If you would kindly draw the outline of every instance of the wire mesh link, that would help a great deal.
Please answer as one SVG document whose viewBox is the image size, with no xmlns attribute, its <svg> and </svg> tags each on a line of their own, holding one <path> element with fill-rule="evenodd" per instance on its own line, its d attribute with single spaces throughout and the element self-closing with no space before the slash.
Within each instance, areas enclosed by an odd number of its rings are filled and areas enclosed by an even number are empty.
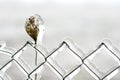
<svg viewBox="0 0 120 80">
<path fill-rule="evenodd" d="M 45 55 L 45 54 L 35 47 L 34 48 L 33 43 L 29 42 L 26 42 L 26 44 L 12 55 L 13 54 L 8 51 L 0 50 L 0 52 L 4 52 L 10 55 L 11 55 L 11 60 L 9 61 L 4 65 L 0 68 L 0 71 L 3 71 L 4 67 L 5 69 L 7 65 L 13 61 L 15 61 L 22 70 L 26 73 L 28 78 L 27 80 L 33 80 L 31 77 L 32 74 L 36 71 L 47 62 L 62 78 L 62 80 L 66 80 L 66 78 L 76 71 L 79 67 L 80 69 L 82 65 L 86 66 L 89 70 L 91 73 L 95 75 L 96 78 L 97 76 L 97 80 L 104 80 L 106 78 L 115 71 L 120 68 L 120 65 L 119 65 L 116 67 L 111 71 L 110 71 L 101 78 L 95 71 L 88 66 L 89 65 L 85 63 L 85 60 L 92 55 L 96 53 L 95 52 L 99 50 L 103 44 L 109 52 L 110 51 L 113 56 L 114 54 L 114 58 L 115 57 L 119 60 L 116 62 L 120 63 L 120 57 L 113 51 L 115 50 L 110 50 L 112 49 L 108 47 L 111 46 L 106 44 L 108 43 L 104 43 L 104 42 L 99 45 L 96 49 L 97 50 L 95 50 L 89 54 L 85 56 L 84 57 L 84 58 L 72 48 L 71 48 L 70 44 L 66 41 L 63 41 L 56 49 L 51 52 L 46 56 Z M 56 67 L 52 64 L 51 63 L 48 58 L 54 54 L 55 54 L 55 52 L 59 50 L 63 45 L 66 45 L 70 51 L 71 51 L 80 59 L 82 63 L 81 63 L 76 67 L 64 76 L 58 71 L 60 70 L 56 69 Z M 18 52 L 22 50 L 23 48 L 27 46 L 28 45 L 29 45 L 35 49 L 35 50 L 39 51 L 39 55 L 40 54 L 44 57 L 45 61 L 40 64 L 34 69 L 30 72 L 27 72 L 24 66 L 19 63 L 14 56 L 18 54 Z M 0 80 L 5 80 L 4 78 L 0 76 Z"/>
</svg>

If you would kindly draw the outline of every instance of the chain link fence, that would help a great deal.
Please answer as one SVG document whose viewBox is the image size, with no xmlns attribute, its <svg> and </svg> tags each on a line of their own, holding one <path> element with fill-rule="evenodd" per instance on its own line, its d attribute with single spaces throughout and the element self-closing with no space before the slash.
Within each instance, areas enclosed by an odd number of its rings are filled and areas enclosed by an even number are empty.
<svg viewBox="0 0 120 80">
<path fill-rule="evenodd" d="M 2 48 L 2 44 L 0 50 L 0 80 L 120 80 L 120 54 L 119 50 L 112 46 L 112 44 L 105 41 L 101 42 L 96 49 L 92 51 L 88 54 L 84 54 L 73 42 L 69 40 L 65 40 L 56 48 L 53 51 L 49 52 L 44 48 L 40 45 L 37 45 L 37 48 L 33 43 L 29 42 L 26 42 L 26 43 L 23 47 L 18 50 L 14 52 L 15 51 L 10 50 L 10 48 Z M 35 64 L 35 52 L 37 52 L 37 65 L 33 65 Z M 35 79 L 35 75 L 37 74 L 37 79 Z"/>
</svg>

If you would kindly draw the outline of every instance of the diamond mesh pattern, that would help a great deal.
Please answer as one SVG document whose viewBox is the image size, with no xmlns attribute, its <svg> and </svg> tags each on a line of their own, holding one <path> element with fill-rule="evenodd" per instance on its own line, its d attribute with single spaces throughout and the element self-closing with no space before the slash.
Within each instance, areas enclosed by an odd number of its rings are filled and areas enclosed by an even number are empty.
<svg viewBox="0 0 120 80">
<path fill-rule="evenodd" d="M 12 52 L 7 49 L 0 48 L 0 80 L 34 80 L 34 75 L 37 74 L 38 76 L 37 80 L 120 80 L 120 75 L 119 77 L 120 71 L 120 54 L 118 50 L 109 43 L 107 42 L 102 42 L 97 48 L 87 55 L 82 52 L 73 42 L 69 40 L 65 40 L 55 49 L 51 52 L 47 52 L 45 49 L 40 46 L 39 46 L 36 48 L 33 43 L 27 42 L 22 48 L 15 52 Z M 38 59 L 38 63 L 40 63 L 36 66 L 34 66 L 34 61 L 31 60 L 34 58 L 34 51 L 36 50 L 40 57 Z M 28 47 L 26 46 L 30 46 L 29 47 L 28 49 L 24 49 Z"/>
</svg>

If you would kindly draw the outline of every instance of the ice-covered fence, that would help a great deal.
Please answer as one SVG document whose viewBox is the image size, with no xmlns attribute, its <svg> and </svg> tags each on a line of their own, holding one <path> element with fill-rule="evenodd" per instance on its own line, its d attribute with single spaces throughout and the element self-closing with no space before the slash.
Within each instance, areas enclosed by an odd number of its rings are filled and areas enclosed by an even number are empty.
<svg viewBox="0 0 120 80">
<path fill-rule="evenodd" d="M 34 46 L 36 45 L 30 42 L 26 42 L 26 43 L 23 47 L 16 51 L 13 50 L 7 47 L 3 44 L 0 45 L 0 80 L 34 80 L 35 75 L 37 72 L 37 80 L 120 80 L 120 54 L 119 50 L 112 46 L 112 44 L 107 41 L 104 41 L 100 43 L 96 49 L 92 51 L 88 54 L 83 53 L 74 43 L 73 41 L 69 40 L 64 40 L 58 47 L 49 52 L 43 47 L 41 45 L 37 45 L 37 47 Z M 34 61 L 35 57 L 35 53 L 36 51 L 38 55 L 37 62 L 37 66 L 33 65 L 36 63 Z"/>
</svg>

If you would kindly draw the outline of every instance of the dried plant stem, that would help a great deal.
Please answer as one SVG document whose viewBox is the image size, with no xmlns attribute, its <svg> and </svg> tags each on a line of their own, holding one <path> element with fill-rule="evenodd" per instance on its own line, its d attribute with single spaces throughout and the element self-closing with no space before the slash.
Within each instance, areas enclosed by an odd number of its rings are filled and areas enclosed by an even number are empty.
<svg viewBox="0 0 120 80">
<path fill-rule="evenodd" d="M 37 66 L 37 50 L 35 49 L 35 66 Z M 35 79 L 33 80 L 37 80 L 37 73 L 35 73 Z M 36 49 L 37 43 L 36 45 L 36 40 L 35 42 L 35 47 Z"/>
</svg>

